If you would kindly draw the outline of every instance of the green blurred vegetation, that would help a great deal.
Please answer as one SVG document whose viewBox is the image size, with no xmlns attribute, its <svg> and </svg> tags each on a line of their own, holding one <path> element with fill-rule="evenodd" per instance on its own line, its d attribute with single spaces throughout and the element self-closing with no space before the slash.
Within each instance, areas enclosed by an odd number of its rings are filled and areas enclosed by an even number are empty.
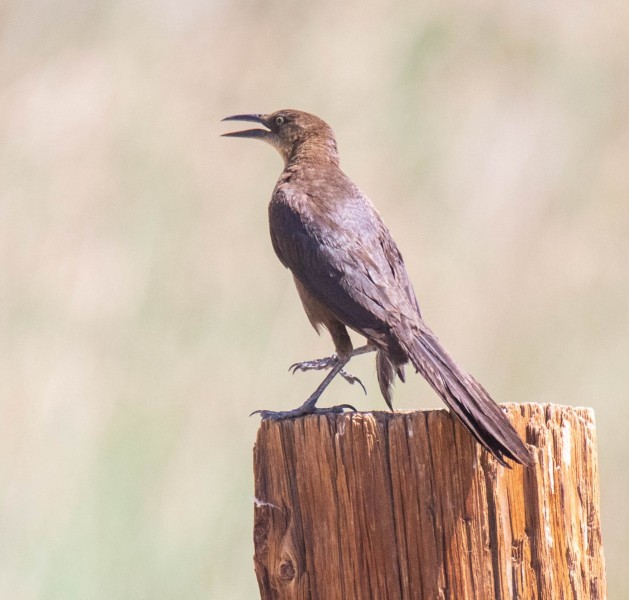
<svg viewBox="0 0 629 600">
<path fill-rule="evenodd" d="M 597 411 L 606 558 L 611 598 L 629 598 L 627 568 L 629 472 L 628 414 L 629 294 L 629 7 L 626 3 L 404 2 L 142 2 L 57 0 L 7 1 L 0 12 L 0 384 L 0 599 L 255 599 L 257 592 L 252 562 L 252 446 L 258 422 L 246 416 L 254 409 L 291 407 L 302 401 L 320 378 L 316 374 L 287 375 L 291 362 L 328 354 L 331 343 L 314 335 L 303 314 L 289 276 L 274 258 L 267 233 L 266 204 L 282 163 L 272 150 L 254 142 L 219 139 L 221 116 L 294 107 L 318 113 L 335 128 L 345 170 L 375 201 L 401 247 L 426 316 L 452 353 L 502 401 L 549 402 L 593 406 Z M 365 410 L 382 408 L 370 358 L 364 357 L 351 366 L 369 387 L 368 397 L 338 381 L 328 392 L 327 402 L 350 402 Z M 440 402 L 417 376 L 396 391 L 399 408 L 438 406 Z"/>
</svg>

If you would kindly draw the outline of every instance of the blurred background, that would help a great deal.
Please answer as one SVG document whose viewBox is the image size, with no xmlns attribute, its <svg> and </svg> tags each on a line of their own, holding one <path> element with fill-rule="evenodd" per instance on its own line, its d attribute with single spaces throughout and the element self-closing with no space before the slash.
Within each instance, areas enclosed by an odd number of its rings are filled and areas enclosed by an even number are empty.
<svg viewBox="0 0 629 600">
<path fill-rule="evenodd" d="M 498 400 L 593 406 L 597 414 L 604 534 L 610 598 L 629 598 L 627 498 L 629 494 L 628 390 L 629 334 L 629 4 L 621 2 L 358 2 L 167 1 L 7 0 L 0 15 L 0 599 L 246 599 L 258 597 L 252 561 L 252 448 L 259 420 L 247 415 L 256 408 L 291 408 L 299 404 L 321 379 L 319 373 L 288 375 L 290 363 L 329 354 L 332 344 L 314 333 L 303 314 L 290 277 L 275 258 L 268 237 L 266 206 L 282 164 L 278 154 L 256 141 L 218 138 L 235 125 L 218 122 L 229 114 L 297 108 L 318 114 L 335 128 L 344 169 L 376 203 L 401 248 L 428 322 L 460 363 L 477 376 Z M 363 410 L 384 409 L 374 376 L 373 356 L 351 363 L 370 395 L 337 380 L 323 399 L 326 404 L 349 402 Z M 440 401 L 416 375 L 396 395 L 397 408 L 439 407 Z"/>
</svg>

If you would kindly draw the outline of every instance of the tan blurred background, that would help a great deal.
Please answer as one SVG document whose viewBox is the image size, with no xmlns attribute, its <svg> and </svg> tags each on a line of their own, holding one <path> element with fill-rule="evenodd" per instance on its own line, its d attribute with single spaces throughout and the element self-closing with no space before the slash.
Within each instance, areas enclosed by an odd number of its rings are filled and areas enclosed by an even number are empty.
<svg viewBox="0 0 629 600">
<path fill-rule="evenodd" d="M 228 114 L 298 108 L 319 114 L 335 128 L 345 170 L 377 204 L 402 249 L 425 314 L 450 351 L 502 401 L 562 403 L 593 406 L 597 413 L 605 542 L 610 598 L 628 598 L 629 492 L 628 377 L 629 347 L 629 5 L 625 2 L 379 2 L 286 2 L 9 0 L 1 6 L 0 71 L 0 599 L 246 599 L 258 597 L 252 562 L 252 447 L 258 420 L 247 415 L 257 408 L 290 408 L 301 402 L 321 378 L 319 374 L 288 375 L 289 363 L 328 354 L 330 341 L 317 338 L 305 319 L 288 275 L 274 257 L 268 237 L 265 207 L 282 163 L 273 150 L 253 141 L 218 138 L 231 127 L 218 121 Z M 385 408 L 374 381 L 372 356 L 351 364 L 371 393 L 335 382 L 323 402 L 351 402 L 364 410 Z M 415 376 L 395 396 L 398 408 L 441 406 L 436 396 Z"/>
</svg>

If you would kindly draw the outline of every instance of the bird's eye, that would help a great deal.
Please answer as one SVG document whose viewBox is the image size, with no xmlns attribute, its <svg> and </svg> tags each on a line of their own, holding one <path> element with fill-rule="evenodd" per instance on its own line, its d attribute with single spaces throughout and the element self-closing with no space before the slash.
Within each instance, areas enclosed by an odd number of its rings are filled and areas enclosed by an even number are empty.
<svg viewBox="0 0 629 600">
<path fill-rule="evenodd" d="M 278 126 L 280 126 L 284 124 L 286 119 L 285 118 L 285 117 L 280 115 L 275 118 L 275 124 Z"/>
</svg>

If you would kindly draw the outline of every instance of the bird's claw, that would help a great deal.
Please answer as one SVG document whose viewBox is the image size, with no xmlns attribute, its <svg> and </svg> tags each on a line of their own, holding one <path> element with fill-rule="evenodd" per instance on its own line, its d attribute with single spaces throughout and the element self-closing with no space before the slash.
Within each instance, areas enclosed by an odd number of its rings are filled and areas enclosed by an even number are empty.
<svg viewBox="0 0 629 600">
<path fill-rule="evenodd" d="M 289 367 L 289 371 L 294 374 L 299 370 L 305 372 L 311 370 L 324 370 L 333 367 L 337 363 L 338 359 L 337 354 L 332 355 L 324 358 L 305 361 L 294 363 Z"/>
<path fill-rule="evenodd" d="M 289 371 L 294 375 L 297 371 L 322 370 L 333 367 L 338 361 L 338 356 L 335 354 L 324 358 L 300 362 L 292 364 L 289 368 Z M 358 383 L 363 390 L 366 396 L 368 394 L 365 386 L 359 378 L 342 369 L 338 373 L 350 384 Z"/>
<path fill-rule="evenodd" d="M 352 385 L 355 383 L 358 383 L 362 389 L 365 395 L 367 395 L 367 391 L 365 386 L 359 378 L 344 370 L 339 371 L 339 373 L 345 380 Z"/>
<path fill-rule="evenodd" d="M 300 407 L 292 410 L 286 411 L 256 410 L 249 415 L 252 416 L 258 414 L 262 420 L 269 420 L 278 421 L 292 418 L 296 418 L 309 415 L 336 414 L 342 414 L 346 409 L 357 413 L 357 409 L 353 406 L 348 404 L 342 404 L 336 406 L 325 408 L 308 408 Z"/>
</svg>

